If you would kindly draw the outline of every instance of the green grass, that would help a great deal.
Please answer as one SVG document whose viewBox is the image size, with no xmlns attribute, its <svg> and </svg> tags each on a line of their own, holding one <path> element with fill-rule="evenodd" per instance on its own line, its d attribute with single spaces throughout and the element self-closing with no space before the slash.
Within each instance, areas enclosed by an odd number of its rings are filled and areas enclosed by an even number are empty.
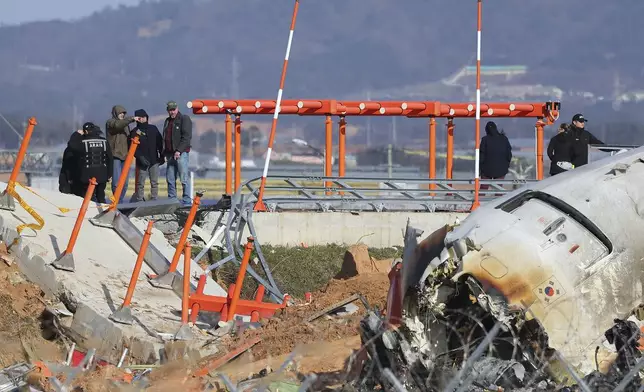
<svg viewBox="0 0 644 392">
<path fill-rule="evenodd" d="M 322 288 L 340 271 L 344 256 L 348 245 L 330 245 L 310 246 L 306 248 L 260 245 L 268 265 L 280 290 L 298 298 L 303 298 L 304 293 L 318 290 Z M 235 282 L 239 267 L 233 262 L 229 262 L 213 272 L 213 278 L 225 286 Z M 378 260 L 401 257 L 402 253 L 402 247 L 388 248 L 369 248 L 369 253 L 371 257 Z M 249 299 L 253 297 L 258 285 L 252 277 L 247 274 L 243 284 L 242 297 Z M 210 263 L 216 262 L 227 255 L 223 252 L 212 250 L 207 258 Z M 251 257 L 251 265 L 261 276 L 265 277 L 260 261 L 256 265 L 253 261 L 256 256 L 256 250 Z M 193 254 L 198 253 L 202 248 L 193 247 Z"/>
</svg>

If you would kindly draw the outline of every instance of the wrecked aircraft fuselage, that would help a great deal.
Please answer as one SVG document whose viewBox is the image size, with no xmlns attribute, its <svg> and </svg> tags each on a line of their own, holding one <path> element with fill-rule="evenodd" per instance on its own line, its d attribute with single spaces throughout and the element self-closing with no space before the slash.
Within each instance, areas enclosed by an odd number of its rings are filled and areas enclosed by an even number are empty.
<svg viewBox="0 0 644 392">
<path fill-rule="evenodd" d="M 610 366 L 617 356 L 604 335 L 614 324 L 616 319 L 625 319 L 643 302 L 644 252 L 644 148 L 639 148 L 526 186 L 479 208 L 460 224 L 439 229 L 419 244 L 415 240 L 421 234 L 407 226 L 402 266 L 392 270 L 387 316 L 391 324 L 400 326 L 398 332 L 404 334 L 405 340 L 383 335 L 383 341 L 388 348 L 398 344 L 406 364 L 432 370 L 439 362 L 444 369 L 446 361 L 465 361 L 497 323 L 501 326 L 490 349 L 496 351 L 496 356 L 510 361 L 518 359 L 532 363 L 536 372 L 551 363 L 554 353 L 573 369 L 584 374 Z"/>
</svg>

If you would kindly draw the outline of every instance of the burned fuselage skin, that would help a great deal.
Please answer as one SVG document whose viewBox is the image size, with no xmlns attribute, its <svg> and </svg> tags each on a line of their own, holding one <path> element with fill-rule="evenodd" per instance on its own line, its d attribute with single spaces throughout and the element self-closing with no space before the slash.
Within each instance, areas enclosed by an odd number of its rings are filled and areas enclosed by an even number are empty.
<svg viewBox="0 0 644 392">
<path fill-rule="evenodd" d="M 644 147 L 627 153 L 620 154 L 522 188 L 500 199 L 480 207 L 459 225 L 446 234 L 444 244 L 449 254 L 449 260 L 424 260 L 430 272 L 438 265 L 449 262 L 455 266 L 450 279 L 454 282 L 475 278 L 485 293 L 493 293 L 503 298 L 508 310 L 522 310 L 527 319 L 536 318 L 548 334 L 550 347 L 555 349 L 572 365 L 585 373 L 595 369 L 595 347 L 604 345 L 603 333 L 612 326 L 614 318 L 627 318 L 629 313 L 642 302 L 644 282 L 644 180 Z M 431 285 L 432 273 L 426 273 L 419 285 Z"/>
</svg>

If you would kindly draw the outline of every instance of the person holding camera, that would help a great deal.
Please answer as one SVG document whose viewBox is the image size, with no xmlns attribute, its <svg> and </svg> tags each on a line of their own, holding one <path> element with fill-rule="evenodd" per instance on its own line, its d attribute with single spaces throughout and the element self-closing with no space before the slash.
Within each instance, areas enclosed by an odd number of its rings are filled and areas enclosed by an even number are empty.
<svg viewBox="0 0 644 392">
<path fill-rule="evenodd" d="M 113 178 L 111 186 L 113 194 L 119 181 L 128 152 L 129 145 L 130 131 L 129 124 L 139 120 L 137 117 L 127 116 L 127 111 L 122 105 L 115 105 L 112 109 L 112 117 L 106 123 L 106 130 L 108 143 L 113 155 L 113 172 L 110 176 Z M 127 192 L 128 184 L 129 170 L 125 175 L 126 179 L 124 187 L 120 197 L 119 203 L 122 203 Z"/>
<path fill-rule="evenodd" d="M 158 196 L 159 165 L 163 162 L 163 139 L 160 132 L 156 126 L 149 123 L 149 116 L 145 110 L 140 109 L 135 111 L 135 118 L 137 118 L 136 126 L 131 133 L 131 138 L 138 136 L 139 140 L 139 144 L 135 152 L 136 168 L 136 187 L 134 197 L 134 201 L 145 201 L 145 184 L 147 179 L 150 178 L 151 194 L 151 200 L 156 200 Z"/>
</svg>

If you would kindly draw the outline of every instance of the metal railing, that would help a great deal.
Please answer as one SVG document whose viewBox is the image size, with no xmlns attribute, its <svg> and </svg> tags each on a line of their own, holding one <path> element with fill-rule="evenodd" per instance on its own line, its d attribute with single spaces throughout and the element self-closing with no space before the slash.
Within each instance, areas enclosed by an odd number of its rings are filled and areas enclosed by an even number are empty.
<svg viewBox="0 0 644 392">
<path fill-rule="evenodd" d="M 48 175 L 57 174 L 60 169 L 62 155 L 62 151 L 44 151 L 40 152 L 27 152 L 22 163 L 21 172 L 27 174 Z M 10 173 L 15 165 L 18 153 L 18 150 L 0 150 L 0 173 Z"/>
<path fill-rule="evenodd" d="M 449 211 L 469 209 L 474 200 L 474 180 L 405 178 L 393 178 L 377 177 L 373 178 L 353 177 L 277 176 L 269 176 L 266 182 L 264 202 L 269 211 L 307 210 L 332 211 L 440 211 L 445 210 Z M 480 201 L 486 202 L 508 193 L 528 183 L 536 182 L 536 180 L 481 180 Z M 242 184 L 238 192 L 250 191 L 248 202 L 256 200 L 258 196 L 261 177 L 257 177 Z"/>
<path fill-rule="evenodd" d="M 589 163 L 605 158 L 616 155 L 623 152 L 632 150 L 641 146 L 631 145 L 614 145 L 606 144 L 604 145 L 589 145 L 588 147 L 589 155 L 588 153 L 589 160 L 588 158 Z"/>
</svg>

